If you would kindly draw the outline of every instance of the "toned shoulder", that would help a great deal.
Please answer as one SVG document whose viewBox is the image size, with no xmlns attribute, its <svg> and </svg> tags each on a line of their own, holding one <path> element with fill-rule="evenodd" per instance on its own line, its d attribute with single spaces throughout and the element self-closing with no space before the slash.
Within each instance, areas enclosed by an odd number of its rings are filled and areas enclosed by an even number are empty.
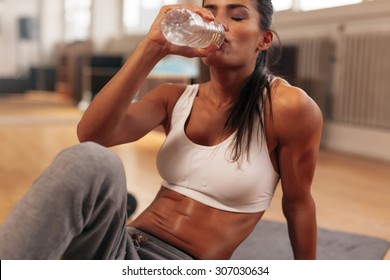
<svg viewBox="0 0 390 280">
<path fill-rule="evenodd" d="M 165 113 L 165 118 L 163 122 L 163 127 L 167 133 L 170 129 L 170 122 L 172 115 L 173 109 L 176 103 L 180 97 L 186 89 L 188 85 L 184 84 L 164 83 L 155 88 L 147 94 L 141 99 L 141 102 L 147 102 L 145 103 L 155 104 L 155 110 L 161 110 Z"/>
<path fill-rule="evenodd" d="M 312 134 L 322 130 L 322 114 L 320 109 L 308 94 L 300 88 L 292 86 L 284 81 L 279 81 L 273 88 L 272 99 L 273 121 L 275 130 L 279 137 L 288 139 L 289 137 L 298 136 L 308 136 L 308 134 Z"/>
<path fill-rule="evenodd" d="M 169 83 L 164 83 L 160 85 L 160 89 L 166 92 L 170 95 L 176 95 L 180 96 L 188 86 L 187 84 Z"/>
<path fill-rule="evenodd" d="M 187 86 L 186 84 L 185 84 L 163 83 L 158 86 L 145 95 L 142 99 L 143 100 L 149 100 L 147 101 L 158 99 L 163 99 L 167 101 L 177 100 L 181 95 L 183 93 Z"/>
<path fill-rule="evenodd" d="M 158 104 L 158 106 L 163 106 L 169 116 L 173 108 L 177 101 L 186 89 L 187 85 L 186 84 L 164 83 L 158 86 L 142 97 L 140 101 Z"/>
</svg>

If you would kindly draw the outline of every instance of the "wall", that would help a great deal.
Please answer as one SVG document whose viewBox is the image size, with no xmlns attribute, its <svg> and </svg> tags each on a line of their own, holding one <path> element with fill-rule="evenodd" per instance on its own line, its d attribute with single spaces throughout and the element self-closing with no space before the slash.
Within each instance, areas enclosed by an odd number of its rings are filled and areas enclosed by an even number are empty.
<svg viewBox="0 0 390 280">
<path fill-rule="evenodd" d="M 14 1 L 10 0 L 6 0 L 2 2 L 3 9 L 1 17 L 2 22 L 1 23 L 2 27 L 0 35 L 0 76 L 12 76 L 19 73 L 24 70 L 26 64 L 37 62 L 37 57 L 38 47 L 36 42 L 23 42 L 19 39 L 18 28 L 18 18 L 23 17 L 32 17 L 37 18 L 38 12 L 38 2 L 35 0 L 19 0 L 16 6 Z"/>
<path fill-rule="evenodd" d="M 57 62 L 59 50 L 57 46 L 63 41 L 64 37 L 64 28 L 62 19 L 63 9 L 62 0 L 39 0 L 39 11 L 38 16 L 40 19 L 40 27 L 39 50 L 39 65 L 53 65 Z"/>
<path fill-rule="evenodd" d="M 110 38 L 120 36 L 122 33 L 122 21 L 121 0 L 93 0 L 92 5 L 92 18 L 91 39 L 94 45 L 94 49 L 98 52 L 104 49 L 105 45 Z"/>
<path fill-rule="evenodd" d="M 376 0 L 374 1 L 366 1 L 359 4 L 327 9 L 313 11 L 309 11 L 304 13 L 291 11 L 285 11 L 276 13 L 274 24 L 279 35 L 284 39 L 304 37 L 310 37 L 322 35 L 336 36 L 340 32 L 364 32 L 372 30 L 390 30 L 390 1 L 386 0 Z"/>
<path fill-rule="evenodd" d="M 16 0 L 3 0 L 2 29 L 0 36 L 0 68 L 0 77 L 5 77 L 22 75 L 31 65 L 53 65 L 55 62 L 57 48 L 55 48 L 56 44 L 62 41 L 63 30 L 62 21 L 62 0 Z M 18 19 L 21 17 L 27 17 L 36 19 L 38 21 L 39 31 L 38 37 L 32 40 L 23 40 L 19 38 L 19 32 Z"/>
</svg>

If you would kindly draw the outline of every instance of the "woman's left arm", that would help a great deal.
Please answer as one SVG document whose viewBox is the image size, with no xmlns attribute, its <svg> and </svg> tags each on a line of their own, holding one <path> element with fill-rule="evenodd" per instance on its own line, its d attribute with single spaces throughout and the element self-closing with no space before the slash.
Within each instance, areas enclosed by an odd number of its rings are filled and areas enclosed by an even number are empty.
<svg viewBox="0 0 390 280">
<path fill-rule="evenodd" d="M 276 130 L 278 145 L 277 150 L 279 171 L 281 179 L 283 194 L 282 205 L 284 214 L 287 220 L 290 239 L 294 254 L 294 259 L 316 259 L 316 254 L 317 232 L 316 213 L 315 204 L 311 194 L 311 186 L 314 175 L 321 136 L 323 121 L 321 112 L 315 102 L 300 89 L 289 86 L 281 86 L 280 93 L 274 105 L 274 123 Z"/>
</svg>

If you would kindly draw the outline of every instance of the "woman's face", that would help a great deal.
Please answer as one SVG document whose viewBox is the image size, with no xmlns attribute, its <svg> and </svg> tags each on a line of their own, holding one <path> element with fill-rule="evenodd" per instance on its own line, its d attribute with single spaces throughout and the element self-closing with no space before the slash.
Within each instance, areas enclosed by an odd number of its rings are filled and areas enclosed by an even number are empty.
<svg viewBox="0 0 390 280">
<path fill-rule="evenodd" d="M 260 15 L 257 9 L 255 0 L 204 0 L 203 6 L 211 11 L 214 15 L 217 21 L 226 25 L 228 29 L 225 35 L 226 39 L 224 44 L 219 51 L 211 53 L 208 57 L 203 59 L 204 63 L 211 66 L 250 67 L 254 67 L 259 51 L 262 50 L 262 45 L 264 38 L 265 31 L 260 30 Z"/>
</svg>

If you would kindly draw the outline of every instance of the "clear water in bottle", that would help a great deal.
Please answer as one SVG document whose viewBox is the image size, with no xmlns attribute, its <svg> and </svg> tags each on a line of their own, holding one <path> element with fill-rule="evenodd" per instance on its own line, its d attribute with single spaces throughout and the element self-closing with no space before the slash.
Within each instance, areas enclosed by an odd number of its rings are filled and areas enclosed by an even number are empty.
<svg viewBox="0 0 390 280">
<path fill-rule="evenodd" d="M 206 21 L 198 14 L 187 9 L 173 9 L 166 13 L 161 24 L 163 34 L 168 41 L 175 45 L 183 46 L 187 46 L 195 48 L 205 48 L 213 44 L 222 45 L 224 41 L 224 34 L 225 30 L 222 24 L 212 21 Z"/>
</svg>

